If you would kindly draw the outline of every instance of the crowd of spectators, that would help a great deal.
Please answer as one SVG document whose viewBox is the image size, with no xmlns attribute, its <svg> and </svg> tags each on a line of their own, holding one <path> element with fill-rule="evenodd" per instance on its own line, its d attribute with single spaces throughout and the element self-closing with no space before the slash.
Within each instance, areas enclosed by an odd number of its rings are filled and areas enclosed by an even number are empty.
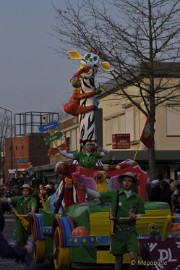
<svg viewBox="0 0 180 270">
<path fill-rule="evenodd" d="M 147 186 L 147 196 L 149 201 L 165 202 L 169 204 L 172 213 L 180 213 L 180 181 L 172 179 L 168 180 L 163 179 L 163 177 L 162 175 L 158 175 L 157 179 L 150 181 Z"/>
<path fill-rule="evenodd" d="M 150 181 L 147 185 L 147 199 L 148 201 L 167 202 L 169 205 L 173 213 L 180 213 L 180 181 L 171 179 L 167 180 L 163 179 L 163 175 L 158 175 L 157 179 Z M 49 184 L 45 184 L 43 185 L 42 183 L 38 184 L 34 183 L 32 185 L 32 196 L 36 198 L 37 202 L 37 206 L 36 211 L 38 214 L 40 208 L 45 208 L 46 202 L 48 197 L 54 194 L 58 186 L 52 182 L 47 183 Z M 15 186 L 10 187 L 7 185 L 1 185 L 0 188 L 0 198 L 3 197 L 9 198 L 18 195 L 20 195 L 20 191 L 18 185 L 13 185 Z M 3 213 L 11 214 L 11 208 L 6 204 L 5 204 L 1 206 L 2 208 Z"/>
<path fill-rule="evenodd" d="M 37 201 L 36 213 L 39 213 L 39 209 L 41 208 L 45 208 L 46 201 L 49 196 L 53 195 L 56 190 L 57 186 L 52 182 L 49 183 L 44 185 L 42 184 L 34 184 L 30 187 L 32 188 L 31 193 L 32 197 L 35 197 Z M 10 198 L 16 196 L 21 195 L 21 192 L 18 185 L 8 186 L 10 185 L 1 185 L 0 188 L 0 198 Z M 2 204 L 1 207 L 2 212 L 7 214 L 11 214 L 12 211 L 11 210 L 10 206 L 7 204 Z"/>
</svg>

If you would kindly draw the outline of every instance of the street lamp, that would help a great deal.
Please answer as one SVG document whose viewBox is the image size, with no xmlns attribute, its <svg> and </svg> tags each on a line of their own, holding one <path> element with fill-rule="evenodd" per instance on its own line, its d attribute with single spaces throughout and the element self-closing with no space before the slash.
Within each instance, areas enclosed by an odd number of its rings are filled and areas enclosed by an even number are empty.
<svg viewBox="0 0 180 270">
<path fill-rule="evenodd" d="M 13 115 L 12 111 L 6 108 L 0 106 L 0 109 L 2 109 L 6 112 L 10 112 L 10 125 L 11 133 L 10 131 L 11 145 L 11 169 L 13 169 L 13 155 L 12 152 L 13 154 L 12 143 L 12 134 L 13 136 L 12 132 L 13 126 L 12 119 L 12 115 Z"/>
</svg>

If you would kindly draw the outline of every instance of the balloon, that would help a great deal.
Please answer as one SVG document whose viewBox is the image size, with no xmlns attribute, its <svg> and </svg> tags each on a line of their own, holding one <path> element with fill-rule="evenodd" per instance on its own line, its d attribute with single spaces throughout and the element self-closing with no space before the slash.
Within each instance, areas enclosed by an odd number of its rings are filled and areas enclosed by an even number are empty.
<svg viewBox="0 0 180 270">
<path fill-rule="evenodd" d="M 72 236 L 89 236 L 90 235 L 89 231 L 86 226 L 79 226 L 81 227 L 76 227 L 72 232 Z"/>
</svg>

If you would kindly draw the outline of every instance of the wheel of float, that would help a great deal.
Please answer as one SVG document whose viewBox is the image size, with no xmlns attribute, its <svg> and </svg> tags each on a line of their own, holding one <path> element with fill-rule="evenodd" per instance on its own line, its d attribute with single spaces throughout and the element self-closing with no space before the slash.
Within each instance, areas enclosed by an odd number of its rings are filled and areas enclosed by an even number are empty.
<svg viewBox="0 0 180 270">
<path fill-rule="evenodd" d="M 55 270 L 69 270 L 71 266 L 71 247 L 68 247 L 68 244 L 65 239 L 72 235 L 72 231 L 74 228 L 74 224 L 73 220 L 69 217 L 62 217 L 64 218 L 60 218 L 58 224 L 59 226 L 55 228 L 53 247 L 53 254 L 54 266 Z"/>
<path fill-rule="evenodd" d="M 40 263 L 44 262 L 45 258 L 45 253 L 46 249 L 45 244 L 45 240 L 36 240 L 35 243 L 34 259 L 34 260 L 36 263 Z"/>
<path fill-rule="evenodd" d="M 35 219 L 33 220 L 32 218 L 31 223 L 31 230 L 32 238 L 35 244 L 34 257 L 33 255 L 35 263 L 40 263 L 44 262 L 45 258 L 45 253 L 46 249 L 45 244 L 45 240 L 41 239 L 38 239 L 37 230 L 37 220 Z"/>
<path fill-rule="evenodd" d="M 54 269 L 57 270 L 69 270 L 70 268 L 71 263 L 70 256 L 70 248 L 68 247 L 63 247 L 62 238 L 62 234 L 61 229 L 60 227 L 56 227 L 54 235 L 53 249 L 53 253 Z"/>
</svg>

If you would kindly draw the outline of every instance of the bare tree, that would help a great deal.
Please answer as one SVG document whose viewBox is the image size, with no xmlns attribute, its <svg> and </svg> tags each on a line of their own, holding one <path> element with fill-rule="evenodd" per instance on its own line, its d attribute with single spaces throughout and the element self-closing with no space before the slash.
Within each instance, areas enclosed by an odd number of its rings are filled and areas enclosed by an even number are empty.
<svg viewBox="0 0 180 270">
<path fill-rule="evenodd" d="M 1 114 L 0 112 L 0 174 L 3 175 L 3 168 L 4 160 L 5 144 L 5 138 L 11 137 L 12 136 L 11 129 L 11 118 L 8 114 L 7 111 L 5 111 Z"/>
<path fill-rule="evenodd" d="M 149 158 L 150 178 L 155 178 L 155 160 L 154 137 L 155 133 L 154 126 L 156 118 L 156 109 L 160 106 L 167 106 L 168 102 L 172 104 L 180 98 L 180 82 L 178 78 L 172 85 L 171 78 L 177 71 L 180 54 L 180 29 L 179 25 L 180 9 L 180 0 L 103 0 L 99 1 L 89 0 L 82 0 L 72 1 L 66 0 L 66 8 L 55 7 L 58 16 L 57 25 L 54 29 L 60 42 L 59 50 L 63 53 L 68 49 L 76 48 L 86 50 L 90 47 L 95 50 L 100 50 L 102 59 L 108 61 L 115 67 L 112 73 L 114 83 L 113 87 L 121 90 L 118 98 L 126 98 L 146 116 L 150 115 L 150 130 L 153 146 L 149 151 Z M 135 86 L 136 90 L 133 94 L 126 91 L 127 84 Z"/>
<path fill-rule="evenodd" d="M 69 115 L 65 112 L 64 111 L 62 108 L 63 108 L 63 104 L 62 103 L 62 107 L 58 107 L 54 110 L 59 113 L 59 117 L 60 121 L 61 121 L 69 117 Z"/>
</svg>

